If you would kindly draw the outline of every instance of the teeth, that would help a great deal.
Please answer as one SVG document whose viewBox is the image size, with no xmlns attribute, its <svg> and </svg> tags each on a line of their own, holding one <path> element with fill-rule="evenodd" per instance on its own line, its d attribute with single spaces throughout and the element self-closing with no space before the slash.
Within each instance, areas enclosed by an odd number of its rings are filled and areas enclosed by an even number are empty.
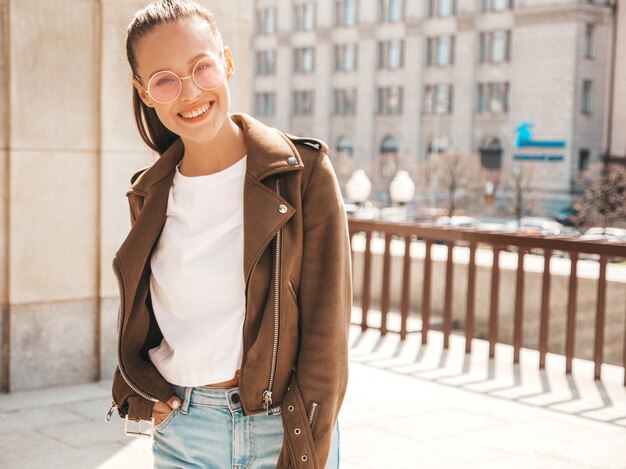
<svg viewBox="0 0 626 469">
<path fill-rule="evenodd" d="M 201 115 L 207 111 L 210 107 L 210 105 L 206 105 L 190 113 L 188 112 L 180 112 L 181 116 L 187 119 L 189 119 L 197 117 Z"/>
</svg>

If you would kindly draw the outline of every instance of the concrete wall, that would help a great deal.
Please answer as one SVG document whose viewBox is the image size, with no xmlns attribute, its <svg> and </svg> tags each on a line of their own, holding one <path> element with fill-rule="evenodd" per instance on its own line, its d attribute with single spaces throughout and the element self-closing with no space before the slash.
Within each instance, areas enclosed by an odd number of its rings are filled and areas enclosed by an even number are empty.
<svg viewBox="0 0 626 469">
<path fill-rule="evenodd" d="M 626 309 L 626 266 L 609 264 L 607 274 L 604 362 L 622 366 Z M 580 260 L 578 267 L 578 285 L 575 341 L 575 357 L 593 360 L 598 268 L 598 263 L 590 260 Z M 551 279 L 549 338 L 549 352 L 564 355 L 570 263 L 568 259 L 553 257 L 551 261 Z M 525 276 L 523 319 L 523 347 L 538 349 L 543 263 L 543 256 L 527 255 L 524 262 Z M 500 252 L 500 276 L 498 328 L 498 342 L 512 344 L 513 336 L 517 254 L 510 252 Z M 492 252 L 481 249 L 477 251 L 475 319 L 475 337 L 487 340 L 489 319 Z M 458 247 L 454 251 L 453 300 L 452 307 L 454 324 L 459 329 L 464 329 L 466 313 L 468 248 Z M 441 323 L 444 304 L 446 246 L 434 244 L 432 252 L 432 274 L 431 309 L 433 327 Z M 411 289 L 410 296 L 411 314 L 419 317 L 423 291 L 424 243 L 414 242 L 411 249 Z M 391 246 L 390 310 L 400 312 L 404 248 L 402 242 L 393 240 Z M 382 266 L 384 243 L 382 238 L 373 238 L 372 243 L 371 285 L 371 309 L 379 309 L 382 289 Z M 355 306 L 360 307 L 362 290 L 364 237 L 358 235 L 353 238 L 354 258 L 353 270 Z"/>
<path fill-rule="evenodd" d="M 135 12 L 149 1 L 0 0 L 1 37 L 0 87 L 0 179 L 2 186 L 0 205 L 0 265 L 3 269 L 0 284 L 2 368 L 0 373 L 2 390 L 18 390 L 92 381 L 112 375 L 115 364 L 114 350 L 118 295 L 110 261 L 129 229 L 128 205 L 124 195 L 133 171 L 155 160 L 138 136 L 131 109 L 131 76 L 125 53 L 125 29 Z M 233 110 L 249 111 L 251 4 L 250 0 L 225 3 L 216 1 L 200 1 L 214 11 L 226 44 L 234 51 L 236 76 L 230 83 Z"/>
</svg>

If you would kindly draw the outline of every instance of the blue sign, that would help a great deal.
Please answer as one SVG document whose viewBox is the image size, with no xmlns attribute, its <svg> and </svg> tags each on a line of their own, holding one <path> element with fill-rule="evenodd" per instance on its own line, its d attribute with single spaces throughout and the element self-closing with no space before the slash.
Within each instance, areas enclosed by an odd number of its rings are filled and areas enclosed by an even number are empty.
<svg viewBox="0 0 626 469">
<path fill-rule="evenodd" d="M 533 140 L 530 129 L 533 125 L 533 123 L 529 121 L 523 121 L 516 129 L 515 148 L 533 147 L 548 148 L 564 148 L 566 144 L 564 140 Z M 514 159 L 525 159 L 523 158 L 518 158 L 514 157 Z M 515 155 L 519 157 L 524 155 Z"/>
</svg>

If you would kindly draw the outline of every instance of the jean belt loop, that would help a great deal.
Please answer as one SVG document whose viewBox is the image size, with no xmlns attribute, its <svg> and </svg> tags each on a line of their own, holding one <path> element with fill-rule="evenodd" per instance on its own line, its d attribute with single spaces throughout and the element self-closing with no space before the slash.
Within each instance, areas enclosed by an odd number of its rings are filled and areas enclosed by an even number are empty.
<svg viewBox="0 0 626 469">
<path fill-rule="evenodd" d="M 194 388 L 190 387 L 184 387 L 184 399 L 182 404 L 181 411 L 182 414 L 186 414 L 188 413 L 188 409 L 190 402 L 192 390 Z"/>
</svg>

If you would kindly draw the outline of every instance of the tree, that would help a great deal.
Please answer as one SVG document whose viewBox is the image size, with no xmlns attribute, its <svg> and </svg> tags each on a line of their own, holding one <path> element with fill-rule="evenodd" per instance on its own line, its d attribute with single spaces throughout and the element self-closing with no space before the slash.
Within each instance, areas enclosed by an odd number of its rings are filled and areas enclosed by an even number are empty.
<svg viewBox="0 0 626 469">
<path fill-rule="evenodd" d="M 626 226 L 626 168 L 618 163 L 599 162 L 590 165 L 578 178 L 578 184 L 582 187 L 583 193 L 574 203 L 574 207 L 577 212 L 577 221 L 582 227 L 599 226 L 604 228 L 608 226 Z"/>
<path fill-rule="evenodd" d="M 509 212 L 513 212 L 513 215 L 517 221 L 519 228 L 521 225 L 521 221 L 522 217 L 531 213 L 534 206 L 531 200 L 532 188 L 532 184 L 534 176 L 534 166 L 527 164 L 517 165 L 512 166 L 502 179 L 504 188 L 507 193 Z"/>
<path fill-rule="evenodd" d="M 483 173 L 479 158 L 475 155 L 457 152 L 445 152 L 447 153 L 432 154 L 419 166 L 416 178 L 424 199 L 433 198 L 436 206 L 441 198 L 441 204 L 447 211 L 449 217 L 453 216 L 459 210 L 475 205 L 481 198 L 484 192 Z"/>
</svg>

